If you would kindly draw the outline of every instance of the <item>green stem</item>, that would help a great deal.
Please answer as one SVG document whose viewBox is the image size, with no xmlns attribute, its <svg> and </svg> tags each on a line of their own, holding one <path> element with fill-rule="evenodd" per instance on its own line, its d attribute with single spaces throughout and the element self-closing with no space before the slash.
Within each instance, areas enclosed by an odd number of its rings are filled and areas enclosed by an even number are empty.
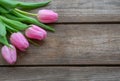
<svg viewBox="0 0 120 81">
<path fill-rule="evenodd" d="M 36 46 L 38 46 L 40 45 L 30 39 L 27 38 L 27 40 L 31 43 Z"/>
<path fill-rule="evenodd" d="M 30 13 L 25 11 L 23 11 L 19 9 L 15 8 L 15 11 L 19 12 L 25 15 L 37 16 L 37 14 Z"/>
</svg>

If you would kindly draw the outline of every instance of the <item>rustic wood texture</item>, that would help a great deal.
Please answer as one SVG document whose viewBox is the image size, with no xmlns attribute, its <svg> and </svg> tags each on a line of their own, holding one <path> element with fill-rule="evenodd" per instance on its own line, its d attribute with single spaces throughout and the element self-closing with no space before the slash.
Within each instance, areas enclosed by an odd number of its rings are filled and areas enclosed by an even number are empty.
<svg viewBox="0 0 120 81">
<path fill-rule="evenodd" d="M 12 68 L 8 67 L 1 67 L 0 70 L 0 80 L 3 81 L 120 81 L 120 67 L 48 67 L 50 68 L 43 67 L 39 68 L 41 67 L 19 67 L 15 68 L 11 67 Z"/>
<path fill-rule="evenodd" d="M 64 22 L 70 23 L 68 22 L 72 23 L 75 22 L 73 23 L 86 22 L 120 22 L 120 0 L 73 0 L 75 1 L 71 0 L 64 0 L 66 1 L 58 0 L 52 0 L 52 1 L 49 6 L 42 8 L 40 9 L 44 9 L 44 8 L 48 9 L 52 9 L 59 13 L 59 19 L 58 23 L 64 23 L 62 22 L 66 23 Z M 31 1 L 46 1 L 44 0 L 28 0 Z M 31 12 L 37 13 L 38 9 L 34 10 Z M 22 0 L 25 1 L 29 1 L 27 0 Z"/>
<path fill-rule="evenodd" d="M 54 33 L 48 33 L 48 37 L 46 40 L 42 41 L 40 41 L 40 46 L 35 46 L 31 45 L 29 49 L 25 52 L 21 53 L 19 53 L 19 56 L 18 61 L 16 65 L 37 65 L 56 64 L 78 64 L 120 64 L 120 25 L 118 24 L 73 24 L 69 24 L 65 25 L 54 25 L 56 32 Z M 4 65 L 5 63 L 1 56 L 0 59 L 0 65 Z"/>
<path fill-rule="evenodd" d="M 120 27 L 120 0 L 52 0 L 52 1 L 48 6 L 44 8 L 54 10 L 59 13 L 59 18 L 58 22 L 54 25 L 51 25 L 55 27 L 56 31 L 55 33 L 48 33 L 48 37 L 47 39 L 43 41 L 39 41 L 39 46 L 37 46 L 31 45 L 29 49 L 25 52 L 18 52 L 18 59 L 17 63 L 13 66 L 9 66 L 4 60 L 0 54 L 0 81 L 120 81 Z M 20 0 L 23 1 L 35 1 L 33 2 L 42 1 L 46 1 L 44 0 Z M 39 8 L 39 9 L 32 10 L 29 12 L 37 13 L 38 10 L 43 8 Z M 115 65 L 117 67 L 111 67 Z M 110 23 L 114 23 L 115 24 L 110 24 Z"/>
</svg>

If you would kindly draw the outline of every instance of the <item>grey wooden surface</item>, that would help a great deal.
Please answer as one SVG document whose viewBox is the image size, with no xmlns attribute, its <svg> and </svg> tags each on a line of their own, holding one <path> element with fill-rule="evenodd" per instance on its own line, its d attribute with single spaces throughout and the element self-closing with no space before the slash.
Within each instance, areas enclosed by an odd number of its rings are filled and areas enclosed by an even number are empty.
<svg viewBox="0 0 120 81">
<path fill-rule="evenodd" d="M 45 41 L 40 41 L 38 46 L 31 45 L 27 51 L 25 52 L 18 52 L 18 60 L 16 64 L 12 66 L 11 66 L 5 62 L 1 55 L 0 56 L 0 81 L 120 81 L 120 0 L 63 0 L 53 0 L 47 7 L 43 7 L 46 9 L 50 9 L 54 10 L 59 13 L 59 18 L 58 22 L 54 24 L 49 24 L 52 26 L 56 29 L 56 33 L 52 33 L 48 32 L 48 37 Z M 21 0 L 24 1 L 45 1 L 43 0 Z M 31 11 L 30 12 L 36 13 L 40 9 L 36 9 Z M 44 8 L 39 8 L 42 9 Z"/>
<path fill-rule="evenodd" d="M 10 67 L 12 68 L 5 67 L 1 67 L 0 70 L 0 80 L 3 81 L 120 81 L 120 67 L 26 67 L 28 68 L 24 67 L 15 67 L 17 68 Z"/>
</svg>

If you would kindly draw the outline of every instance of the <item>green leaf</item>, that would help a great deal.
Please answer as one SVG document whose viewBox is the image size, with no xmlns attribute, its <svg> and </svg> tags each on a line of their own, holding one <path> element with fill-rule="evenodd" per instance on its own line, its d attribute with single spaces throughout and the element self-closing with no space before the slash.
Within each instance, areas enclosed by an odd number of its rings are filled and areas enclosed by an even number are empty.
<svg viewBox="0 0 120 81">
<path fill-rule="evenodd" d="M 14 8 L 18 5 L 18 1 L 12 0 L 0 0 L 0 5 L 4 6 L 5 8 Z M 6 6 L 7 6 L 8 7 L 6 7 Z"/>
<path fill-rule="evenodd" d="M 42 2 L 24 2 L 16 0 L 0 0 L 0 5 L 4 6 L 6 8 L 13 8 L 11 9 L 18 7 L 25 8 L 26 9 L 30 9 L 42 7 L 47 5 L 47 4 L 51 2 L 51 0 Z"/>
<path fill-rule="evenodd" d="M 5 36 L 6 34 L 6 29 L 4 24 L 0 18 L 0 36 Z"/>
<path fill-rule="evenodd" d="M 5 24 L 7 31 L 14 32 L 19 32 L 19 31 L 10 26 L 6 24 Z"/>
<path fill-rule="evenodd" d="M 9 44 L 7 40 L 6 33 L 6 28 L 4 24 L 0 18 L 0 43 L 1 43 L 5 45 L 9 46 Z"/>
<path fill-rule="evenodd" d="M 5 14 L 10 12 L 1 6 L 0 7 L 0 14 Z"/>
<path fill-rule="evenodd" d="M 9 13 L 10 14 L 5 14 L 2 16 L 8 17 L 6 18 L 10 19 L 18 21 L 23 22 L 26 20 L 27 22 L 27 19 L 25 18 L 20 18 L 14 15 Z"/>
<path fill-rule="evenodd" d="M 28 28 L 28 25 L 25 24 L 20 22 L 21 21 L 12 20 L 2 16 L 0 16 L 0 19 L 6 24 L 7 24 L 17 30 L 21 31 L 22 30 L 26 30 L 24 29 Z"/>
<path fill-rule="evenodd" d="M 23 9 L 30 9 L 39 8 L 45 6 L 51 2 L 51 0 L 47 0 L 49 1 L 39 2 L 18 2 L 19 6 L 18 4 L 17 7 L 21 7 Z"/>
<path fill-rule="evenodd" d="M 7 40 L 7 37 L 5 36 L 0 36 L 0 43 L 5 44 L 3 45 L 9 46 L 9 44 Z"/>
</svg>

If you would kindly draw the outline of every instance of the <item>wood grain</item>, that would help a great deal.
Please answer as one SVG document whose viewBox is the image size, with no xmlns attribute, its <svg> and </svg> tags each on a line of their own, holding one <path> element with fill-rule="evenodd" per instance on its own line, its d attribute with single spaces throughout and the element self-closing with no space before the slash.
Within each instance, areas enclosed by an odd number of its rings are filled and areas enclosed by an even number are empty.
<svg viewBox="0 0 120 81">
<path fill-rule="evenodd" d="M 81 68 L 77 67 L 13 67 L 15 68 L 11 67 L 12 68 L 8 67 L 0 67 L 0 80 L 3 81 L 120 81 L 120 67 L 79 67 Z"/>
<path fill-rule="evenodd" d="M 29 49 L 25 52 L 18 52 L 18 59 L 17 63 L 13 66 L 9 66 L 4 60 L 0 54 L 0 81 L 120 81 L 120 67 L 116 65 L 120 65 L 120 24 L 104 24 L 107 23 L 120 23 L 120 0 L 63 0 L 53 0 L 47 7 L 43 7 L 46 9 L 51 9 L 59 13 L 59 19 L 57 23 L 60 23 L 55 25 L 54 26 L 57 32 L 53 33 L 48 32 L 48 37 L 46 40 L 42 41 L 36 41 L 39 42 L 39 46 L 37 46 L 31 45 Z M 31 10 L 30 12 L 35 13 L 39 12 L 37 11 L 44 8 L 39 8 L 39 9 Z M 42 1 L 46 1 L 44 0 L 20 0 L 23 1 L 35 1 L 33 2 Z M 116 67 L 112 67 L 113 63 Z M 97 65 L 105 65 L 103 66 L 95 66 Z M 83 67 L 77 66 L 74 65 L 80 65 Z M 105 23 L 103 24 L 96 24 L 98 23 Z M 82 66 L 83 65 L 87 65 L 88 66 Z M 80 23 L 84 23 L 85 24 L 80 24 Z M 6 66 L 4 65 L 8 65 L 8 67 Z M 68 24 L 65 23 L 70 23 Z M 106 65 L 111 65 L 109 66 Z"/>
<path fill-rule="evenodd" d="M 52 0 L 52 1 L 49 5 L 49 6 L 43 8 L 39 8 L 42 9 L 52 9 L 59 13 L 59 19 L 58 23 L 71 23 L 75 22 L 73 23 L 94 22 L 120 22 L 120 0 L 73 0 L 75 1 L 71 0 L 67 0 L 63 1 L 59 0 Z M 31 12 L 37 13 L 39 9 L 37 9 L 35 10 L 34 10 Z M 44 0 L 28 0 L 31 1 L 46 1 Z M 22 0 L 25 1 L 29 1 L 27 0 Z"/>
<path fill-rule="evenodd" d="M 118 24 L 77 24 L 75 25 L 71 24 L 67 24 L 65 25 L 54 25 L 56 32 L 54 33 L 48 33 L 48 37 L 47 39 L 43 41 L 39 41 L 40 46 L 35 46 L 31 45 L 29 49 L 25 52 L 21 53 L 18 54 L 18 61 L 16 65 L 44 65 L 48 64 L 49 65 L 54 64 L 58 65 L 63 64 L 67 64 L 67 65 L 71 64 L 75 65 L 73 64 L 120 64 L 120 25 Z M 1 56 L 0 57 L 0 65 L 2 65 L 6 64 Z"/>
</svg>

